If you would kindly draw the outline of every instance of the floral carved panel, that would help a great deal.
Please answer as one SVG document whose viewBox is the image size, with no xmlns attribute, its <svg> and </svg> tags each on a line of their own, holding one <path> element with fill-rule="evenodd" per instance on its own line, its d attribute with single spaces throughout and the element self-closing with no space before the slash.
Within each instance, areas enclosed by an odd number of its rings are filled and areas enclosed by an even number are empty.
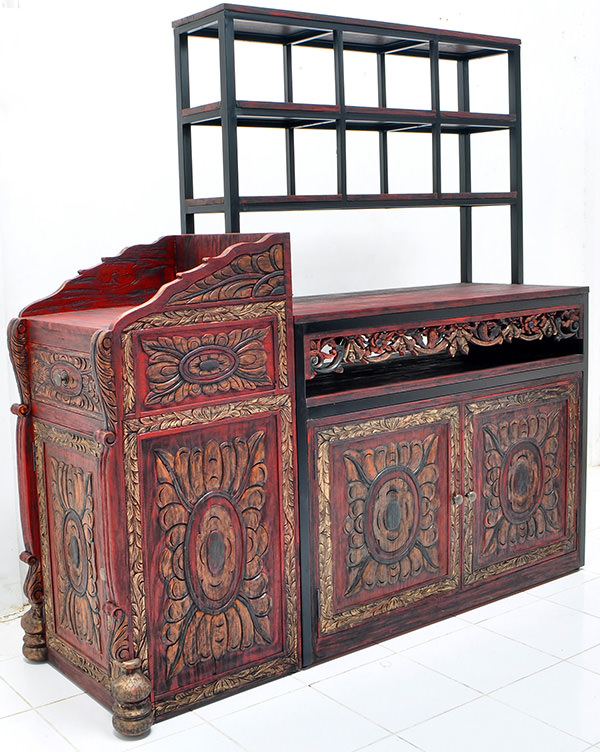
<svg viewBox="0 0 600 752">
<path fill-rule="evenodd" d="M 564 387 L 554 387 L 500 397 L 467 406 L 466 444 L 465 451 L 468 484 L 476 490 L 476 499 L 465 507 L 466 533 L 467 581 L 526 564 L 573 547 L 575 502 L 574 459 L 577 448 L 577 423 L 578 401 L 574 384 Z"/>
<path fill-rule="evenodd" d="M 249 326 L 241 322 L 236 326 L 210 326 L 187 328 L 174 331 L 145 333 L 140 338 L 142 379 L 140 381 L 143 404 L 148 408 L 193 402 L 203 399 L 275 388 L 275 376 L 272 327 L 268 323 L 254 322 Z"/>
<path fill-rule="evenodd" d="M 51 555 L 56 574 L 53 579 L 54 599 L 54 620 L 57 635 L 95 658 L 101 651 L 101 620 L 95 538 L 96 534 L 94 472 L 85 459 L 79 465 L 67 460 L 60 451 L 53 448 L 48 454 L 46 465 L 48 496 L 48 518 Z"/>
<path fill-rule="evenodd" d="M 67 353 L 38 347 L 31 351 L 31 377 L 33 398 L 42 402 L 100 416 L 103 411 L 89 356 L 82 354 Z"/>
<path fill-rule="evenodd" d="M 319 485 L 319 563 L 323 632 L 332 631 L 352 625 L 372 616 L 383 614 L 431 594 L 456 587 L 458 574 L 458 536 L 452 522 L 454 511 L 448 500 L 457 481 L 458 463 L 458 409 L 448 408 L 318 430 L 317 477 Z"/>
<path fill-rule="evenodd" d="M 184 687 L 204 676 L 208 679 L 253 660 L 271 657 L 281 651 L 283 642 L 280 530 L 281 521 L 276 503 L 279 472 L 272 446 L 274 426 L 271 419 L 229 423 L 216 434 L 214 429 L 148 439 L 145 443 L 146 469 L 145 497 L 148 533 L 152 548 L 148 553 L 156 583 L 146 590 L 153 625 L 150 652 L 158 684 L 163 690 L 173 686 Z"/>
</svg>

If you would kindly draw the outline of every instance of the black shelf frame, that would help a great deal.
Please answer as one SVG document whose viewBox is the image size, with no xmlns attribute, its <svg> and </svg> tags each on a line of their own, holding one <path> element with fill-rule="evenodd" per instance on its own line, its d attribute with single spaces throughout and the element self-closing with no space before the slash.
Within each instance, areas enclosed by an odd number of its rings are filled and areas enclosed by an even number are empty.
<svg viewBox="0 0 600 752">
<path fill-rule="evenodd" d="M 173 23 L 175 38 L 181 216 L 182 233 L 194 233 L 196 213 L 223 212 L 226 232 L 239 232 L 241 213 L 260 211 L 453 206 L 460 208 L 460 248 L 461 282 L 472 282 L 472 208 L 478 206 L 510 206 L 511 235 L 511 283 L 523 283 L 522 177 L 521 146 L 520 45 L 518 40 L 319 15 L 224 4 Z M 239 185 L 237 127 L 273 127 L 285 130 L 286 191 L 284 196 L 240 196 Z M 236 99 L 234 47 L 237 40 L 279 44 L 283 54 L 284 102 L 244 102 Z M 295 130 L 304 127 L 336 131 L 337 194 L 331 195 L 297 195 L 296 185 Z M 432 134 L 432 193 L 408 194 L 389 194 L 388 133 L 403 130 Z M 318 105 L 293 102 L 292 50 L 295 45 L 332 49 L 334 59 L 335 105 Z M 510 191 L 501 193 L 473 193 L 471 189 L 471 134 L 506 129 L 509 133 Z M 387 108 L 386 60 L 389 55 L 423 57 L 429 60 L 431 91 L 431 110 Z M 507 54 L 509 113 L 499 114 L 470 112 L 469 61 L 498 54 Z M 197 198 L 193 196 L 192 128 L 198 126 L 220 126 L 222 130 L 224 196 L 213 198 Z M 380 194 L 348 195 L 346 133 L 354 130 L 373 131 L 379 134 Z M 190 37 L 218 38 L 221 101 L 191 107 L 188 44 Z M 345 105 L 344 51 L 377 53 L 378 108 Z M 459 152 L 459 193 L 443 193 L 441 152 L 442 134 L 458 134 Z M 458 112 L 440 111 L 440 60 L 452 60 L 457 62 Z"/>
</svg>

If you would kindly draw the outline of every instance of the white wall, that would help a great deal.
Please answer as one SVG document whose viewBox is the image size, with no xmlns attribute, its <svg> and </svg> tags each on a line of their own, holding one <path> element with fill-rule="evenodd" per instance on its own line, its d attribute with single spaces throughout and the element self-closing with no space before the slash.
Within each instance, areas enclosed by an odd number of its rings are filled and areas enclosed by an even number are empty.
<svg viewBox="0 0 600 752">
<path fill-rule="evenodd" d="M 0 10 L 0 260 L 3 326 L 26 304 L 53 291 L 66 278 L 129 245 L 179 232 L 174 69 L 171 21 L 209 6 L 201 0 L 123 0 L 91 1 L 11 0 L 12 9 Z M 600 156 L 596 144 L 599 68 L 593 33 L 600 19 L 597 0 L 543 3 L 504 0 L 501 5 L 471 0 L 372 1 L 367 5 L 356 0 L 289 0 L 285 2 L 261 0 L 260 5 L 381 20 L 522 38 L 524 196 L 525 200 L 525 282 L 594 285 L 600 273 L 594 250 L 597 238 L 596 187 Z M 393 211 L 294 213 L 243 216 L 242 230 L 292 231 L 294 289 L 297 294 L 448 281 L 457 279 L 456 211 L 397 210 Z M 5 485 L 0 514 L 0 615 L 21 603 L 13 421 L 7 410 L 18 398 L 6 356 L 0 353 L 0 471 Z M 505 247 L 497 248 L 499 234 L 494 229 L 481 244 L 492 252 L 476 256 L 477 281 L 504 281 L 507 274 Z M 590 443 L 592 460 L 600 461 L 598 389 L 593 388 L 598 361 L 591 347 Z M 254 175 L 269 176 L 270 153 L 254 152 Z M 221 217 L 208 215 L 199 222 L 197 232 L 222 231 Z M 593 289 L 591 337 L 598 331 L 598 307 Z M 492 226 L 492 216 L 483 214 L 482 231 Z"/>
</svg>

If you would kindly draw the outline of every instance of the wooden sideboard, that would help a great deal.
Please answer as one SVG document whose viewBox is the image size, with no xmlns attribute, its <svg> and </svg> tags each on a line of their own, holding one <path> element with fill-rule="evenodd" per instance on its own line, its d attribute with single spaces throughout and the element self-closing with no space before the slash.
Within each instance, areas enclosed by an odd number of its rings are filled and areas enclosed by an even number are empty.
<svg viewBox="0 0 600 752">
<path fill-rule="evenodd" d="M 457 285 L 291 300 L 288 235 L 190 235 L 164 238 L 152 245 L 134 247 L 69 281 L 55 294 L 26 308 L 9 328 L 10 351 L 21 393 L 17 433 L 22 524 L 29 570 L 25 590 L 32 606 L 23 619 L 25 657 L 49 661 L 114 711 L 114 726 L 125 735 L 145 734 L 151 722 L 575 570 L 582 564 L 585 467 L 586 289 L 511 285 Z"/>
</svg>

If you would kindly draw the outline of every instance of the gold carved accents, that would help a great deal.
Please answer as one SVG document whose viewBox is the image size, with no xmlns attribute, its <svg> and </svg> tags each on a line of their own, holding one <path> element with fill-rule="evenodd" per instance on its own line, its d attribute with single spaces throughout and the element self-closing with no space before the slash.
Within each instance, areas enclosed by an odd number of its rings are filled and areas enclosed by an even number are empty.
<svg viewBox="0 0 600 752">
<path fill-rule="evenodd" d="M 285 295 L 283 248 L 281 244 L 276 244 L 260 254 L 243 254 L 234 259 L 231 263 L 219 269 L 212 274 L 197 281 L 184 290 L 175 293 L 168 301 L 169 305 L 196 305 L 202 303 L 249 298 L 262 298 Z"/>
<path fill-rule="evenodd" d="M 274 386 L 268 371 L 268 354 L 265 348 L 265 342 L 270 328 L 252 328 L 248 327 L 223 332 L 199 334 L 198 336 L 162 335 L 155 339 L 143 338 L 142 349 L 148 356 L 146 375 L 149 391 L 145 399 L 147 405 L 181 402 L 191 397 L 202 395 L 210 396 Z"/>
<path fill-rule="evenodd" d="M 533 389 L 468 404 L 465 411 L 465 487 L 472 488 L 481 485 L 480 498 L 474 502 L 464 499 L 464 577 L 467 585 L 571 550 L 576 546 L 576 507 L 579 388 L 576 382 L 566 384 Z M 476 442 L 482 442 L 483 466 L 474 471 L 473 454 Z"/>
<path fill-rule="evenodd" d="M 527 315 L 485 320 L 365 333 L 356 333 L 312 339 L 309 346 L 309 364 L 307 378 L 312 378 L 317 375 L 343 371 L 346 366 L 354 364 L 374 364 L 385 361 L 392 357 L 429 355 L 445 352 L 452 356 L 458 353 L 468 354 L 470 345 L 493 346 L 516 340 L 531 341 L 553 338 L 559 340 L 575 337 L 582 338 L 580 309 L 570 309 L 565 311 L 543 312 Z"/>
<path fill-rule="evenodd" d="M 126 612 L 122 609 L 117 607 L 111 603 L 107 603 L 104 608 L 108 616 L 108 628 L 109 632 L 108 647 L 109 658 L 111 663 L 111 675 L 115 670 L 115 664 L 130 659 L 128 635 L 128 621 Z"/>
<path fill-rule="evenodd" d="M 85 642 L 100 652 L 100 610 L 97 586 L 94 534 L 94 502 L 92 488 L 92 474 L 79 467 L 58 460 L 50 455 L 49 468 L 51 491 L 51 507 L 53 511 L 55 558 L 57 562 L 56 582 L 57 586 L 56 601 L 58 620 L 61 627 L 70 630 L 81 642 Z"/>
<path fill-rule="evenodd" d="M 8 343 L 10 356 L 14 371 L 17 380 L 21 401 L 25 408 L 29 408 L 31 401 L 31 396 L 27 349 L 27 325 L 25 321 L 20 319 L 13 319 L 10 323 L 8 329 Z"/>
<path fill-rule="evenodd" d="M 113 699 L 113 725 L 116 731 L 124 736 L 132 738 L 145 736 L 149 731 L 153 722 L 153 712 L 150 695 L 152 689 L 150 681 L 140 670 L 141 663 L 138 657 L 121 662 L 117 666 L 117 674 L 112 681 L 110 688 Z"/>
<path fill-rule="evenodd" d="M 92 356 L 92 364 L 94 373 L 100 393 L 108 431 L 114 434 L 117 417 L 117 402 L 115 376 L 112 361 L 112 336 L 110 332 L 98 332 L 94 337 L 91 348 Z"/>
<path fill-rule="evenodd" d="M 26 551 L 21 554 L 20 559 L 29 565 L 24 585 L 24 592 L 31 605 L 29 610 L 21 617 L 21 625 L 24 632 L 22 649 L 24 657 L 33 662 L 44 662 L 47 658 L 47 649 L 43 602 L 43 590 L 41 566 L 39 559 Z"/>
<path fill-rule="evenodd" d="M 207 310 L 186 309 L 160 312 L 143 317 L 134 322 L 122 333 L 123 357 L 123 396 L 125 413 L 130 413 L 134 410 L 136 395 L 136 380 L 134 370 L 133 338 L 134 332 L 155 328 L 194 325 L 205 323 L 221 323 L 225 321 L 241 321 L 274 316 L 276 324 L 276 335 L 275 358 L 277 365 L 278 387 L 288 388 L 286 312 L 285 301 L 265 301 L 245 305 L 214 308 Z"/>
<path fill-rule="evenodd" d="M 327 634 L 358 624 L 368 619 L 414 603 L 428 596 L 457 588 L 459 580 L 460 544 L 457 507 L 450 512 L 447 575 L 436 572 L 440 562 L 429 553 L 432 543 L 426 530 L 421 530 L 421 519 L 431 520 L 432 504 L 427 500 L 436 497 L 435 489 L 426 484 L 436 484 L 438 479 L 429 466 L 432 462 L 432 452 L 441 458 L 442 450 L 432 433 L 428 433 L 418 448 L 409 441 L 395 441 L 393 434 L 409 429 L 415 429 L 447 423 L 450 464 L 448 471 L 450 496 L 456 492 L 460 470 L 459 408 L 447 407 L 401 416 L 384 417 L 361 422 L 318 429 L 316 433 L 319 535 L 319 573 L 321 616 L 320 622 L 321 632 Z M 368 592 L 368 583 L 381 575 L 384 580 L 400 582 L 402 578 L 402 566 L 398 572 L 392 558 L 399 553 L 402 559 L 412 542 L 413 558 L 404 564 L 406 574 L 408 564 L 413 572 L 420 567 L 429 567 L 434 580 L 402 589 L 397 587 L 391 595 L 384 595 L 352 605 L 350 601 L 338 610 L 334 580 L 334 531 L 332 527 L 332 497 L 333 481 L 332 454 L 337 444 L 379 436 L 386 442 L 379 453 L 344 449 L 344 461 L 348 480 L 346 500 L 349 509 L 345 529 L 348 540 L 346 564 L 349 576 L 344 587 L 346 592 L 342 603 L 361 587 Z M 404 513 L 412 506 L 408 519 L 420 521 L 403 536 L 396 536 L 396 522 L 404 507 Z M 427 495 L 419 510 L 407 502 Z M 414 469 L 420 477 L 421 490 L 413 483 Z M 370 493 L 368 515 L 360 511 Z M 390 461 L 390 468 L 404 466 L 403 473 L 385 470 Z M 382 472 L 380 482 L 376 480 L 378 464 Z M 422 533 L 421 547 L 414 545 Z M 371 552 L 376 552 L 381 561 L 377 561 Z M 367 581 L 362 580 L 367 571 Z"/>
<path fill-rule="evenodd" d="M 93 414 L 101 414 L 101 407 L 90 359 L 85 355 L 62 352 L 39 347 L 34 347 L 31 352 L 31 376 L 33 397 L 39 401 Z"/>
<path fill-rule="evenodd" d="M 359 451 L 349 448 L 343 455 L 346 472 L 346 496 L 348 511 L 344 524 L 344 530 L 348 538 L 346 561 L 348 581 L 344 595 L 349 596 L 358 590 L 365 590 L 392 585 L 418 576 L 425 571 L 432 573 L 439 571 L 440 565 L 438 551 L 439 536 L 437 514 L 440 504 L 437 488 L 438 472 L 436 467 L 439 437 L 431 433 L 422 441 L 394 441 Z"/>
<path fill-rule="evenodd" d="M 182 447 L 173 453 L 155 448 L 156 502 L 160 509 L 160 525 L 164 534 L 160 570 L 166 597 L 162 638 L 165 645 L 167 675 L 170 679 L 183 669 L 207 661 L 218 661 L 224 654 L 246 650 L 257 644 L 272 643 L 270 617 L 272 605 L 264 559 L 269 547 L 268 533 L 261 521 L 268 473 L 265 461 L 265 433 L 260 431 L 248 438 L 218 443 L 211 438 L 204 446 Z"/>
</svg>

